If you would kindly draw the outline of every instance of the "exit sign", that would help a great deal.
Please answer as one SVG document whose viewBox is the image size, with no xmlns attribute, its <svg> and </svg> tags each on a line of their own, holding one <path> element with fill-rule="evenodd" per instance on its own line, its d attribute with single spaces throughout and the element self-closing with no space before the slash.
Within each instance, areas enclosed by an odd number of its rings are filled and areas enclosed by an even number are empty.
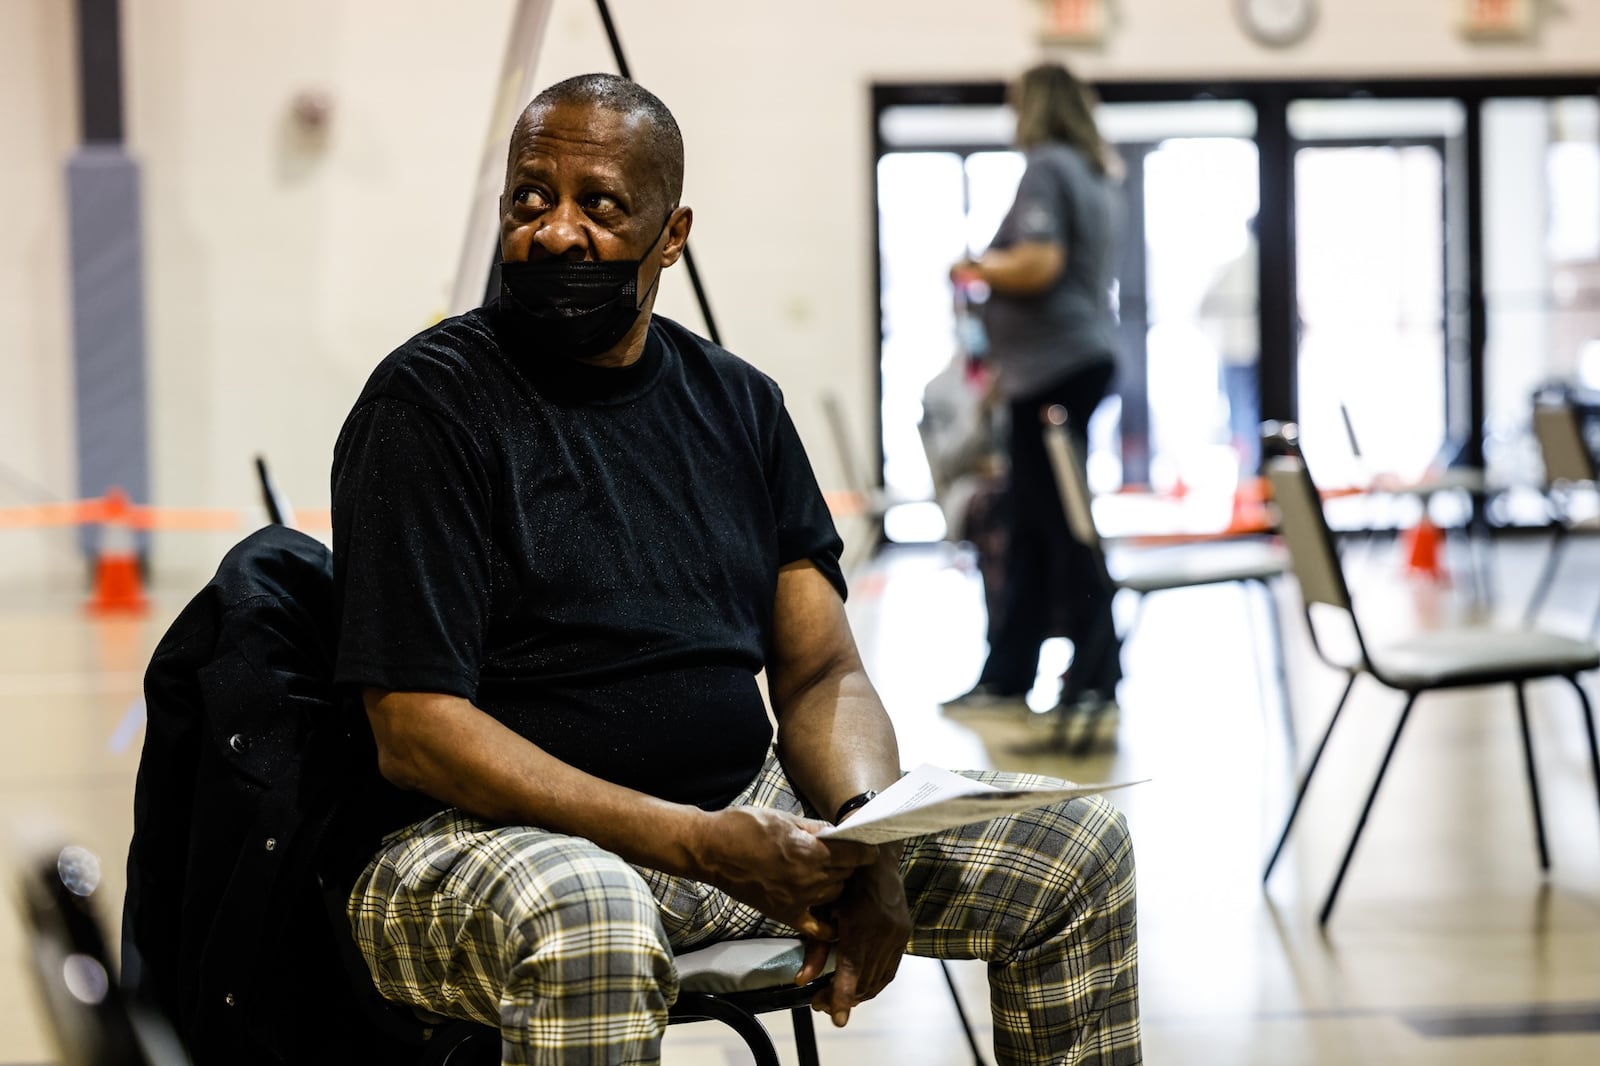
<svg viewBox="0 0 1600 1066">
<path fill-rule="evenodd" d="M 1532 36 L 1537 21 L 1538 7 L 1542 0 L 1460 0 L 1462 12 L 1461 29 L 1465 36 L 1476 39 L 1524 39 Z"/>
<path fill-rule="evenodd" d="M 1046 43 L 1097 44 L 1104 40 L 1108 22 L 1105 0 L 1042 0 L 1043 22 L 1041 37 Z"/>
</svg>

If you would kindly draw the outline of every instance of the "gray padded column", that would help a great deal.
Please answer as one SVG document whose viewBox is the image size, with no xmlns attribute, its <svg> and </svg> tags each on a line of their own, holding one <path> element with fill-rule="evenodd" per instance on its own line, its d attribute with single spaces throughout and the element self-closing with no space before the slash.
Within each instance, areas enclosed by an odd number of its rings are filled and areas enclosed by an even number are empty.
<svg viewBox="0 0 1600 1066">
<path fill-rule="evenodd" d="M 98 498 L 113 486 L 122 488 L 134 504 L 149 501 L 148 447 L 139 170 L 123 145 L 119 0 L 77 0 L 79 80 L 83 143 L 66 164 L 69 227 L 74 384 L 79 495 Z M 80 538 L 85 554 L 93 555 L 98 531 L 86 526 Z"/>
<path fill-rule="evenodd" d="M 108 487 L 120 486 L 134 503 L 149 502 L 148 449 L 139 179 L 137 166 L 120 144 L 85 144 L 67 163 L 78 479 L 81 496 L 100 497 Z M 93 528 L 86 530 L 85 551 L 93 550 Z"/>
</svg>

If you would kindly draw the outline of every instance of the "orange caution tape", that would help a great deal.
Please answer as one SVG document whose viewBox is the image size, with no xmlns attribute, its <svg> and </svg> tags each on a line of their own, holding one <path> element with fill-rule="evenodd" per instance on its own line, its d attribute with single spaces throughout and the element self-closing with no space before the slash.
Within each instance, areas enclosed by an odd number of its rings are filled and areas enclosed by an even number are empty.
<svg viewBox="0 0 1600 1066">
<path fill-rule="evenodd" d="M 828 490 L 823 493 L 825 502 L 833 517 L 852 517 L 864 514 L 866 510 L 865 503 L 860 493 L 850 490 Z"/>
<path fill-rule="evenodd" d="M 139 528 L 158 530 L 187 531 L 227 531 L 242 528 L 243 517 L 240 511 L 227 509 L 173 508 L 148 508 L 140 508 L 145 513 L 138 518 Z"/>
<path fill-rule="evenodd" d="M 132 529 L 146 530 L 228 531 L 240 528 L 243 521 L 241 512 L 235 509 L 215 508 L 173 508 L 131 504 L 120 489 L 111 489 L 105 497 L 57 503 L 6 508 L 0 508 L 0 529 L 32 528 L 67 525 L 120 523 Z"/>
<path fill-rule="evenodd" d="M 1268 526 L 1257 528 L 1245 528 L 1210 531 L 1161 533 L 1122 535 L 1115 538 L 1115 542 L 1150 547 L 1220 542 L 1258 537 L 1277 533 L 1276 529 Z"/>
<path fill-rule="evenodd" d="M 83 502 L 74 502 L 0 508 L 0 529 L 25 528 L 78 524 L 95 520 L 86 517 L 87 508 Z"/>
</svg>

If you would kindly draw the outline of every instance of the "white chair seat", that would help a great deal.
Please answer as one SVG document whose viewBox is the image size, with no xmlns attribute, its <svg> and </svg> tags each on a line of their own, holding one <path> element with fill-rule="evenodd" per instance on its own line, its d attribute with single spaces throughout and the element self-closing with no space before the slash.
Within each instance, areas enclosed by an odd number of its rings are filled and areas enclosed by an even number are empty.
<svg viewBox="0 0 1600 1066">
<path fill-rule="evenodd" d="M 1412 636 L 1373 653 L 1373 668 L 1386 681 L 1404 689 L 1413 690 L 1557 675 L 1570 675 L 1600 667 L 1600 649 L 1591 643 L 1549 633 L 1531 631 L 1478 629 L 1433 631 Z"/>
<path fill-rule="evenodd" d="M 1479 467 L 1459 466 L 1446 469 L 1411 482 L 1378 483 L 1373 486 L 1375 491 L 1395 496 L 1415 496 L 1426 500 L 1437 494 L 1462 491 L 1476 493 L 1484 492 L 1487 488 L 1486 472 Z"/>
<path fill-rule="evenodd" d="M 793 938 L 758 938 L 728 941 L 676 955 L 675 962 L 682 990 L 721 995 L 733 993 L 759 991 L 792 985 L 805 955 L 803 942 Z M 834 960 L 831 954 L 824 972 L 832 972 Z"/>
<path fill-rule="evenodd" d="M 1258 541 L 1231 543 L 1217 542 L 1178 546 L 1156 550 L 1142 551 L 1130 557 L 1115 556 L 1108 561 L 1113 579 L 1118 586 L 1142 593 L 1250 580 L 1269 580 L 1284 573 L 1288 564 L 1286 555 L 1276 546 Z"/>
</svg>

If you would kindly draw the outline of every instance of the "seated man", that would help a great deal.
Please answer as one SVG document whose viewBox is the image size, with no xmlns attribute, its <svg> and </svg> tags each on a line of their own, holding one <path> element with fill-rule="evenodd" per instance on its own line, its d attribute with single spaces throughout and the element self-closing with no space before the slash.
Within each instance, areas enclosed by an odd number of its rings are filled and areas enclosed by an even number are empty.
<svg viewBox="0 0 1600 1066">
<path fill-rule="evenodd" d="M 591 74 L 549 87 L 522 114 L 512 134 L 502 206 L 500 298 L 415 336 L 378 366 L 342 429 L 333 466 L 335 576 L 342 610 L 337 680 L 361 688 L 383 775 L 405 802 L 386 801 L 389 834 L 355 881 L 348 911 L 378 989 L 392 1000 L 501 1027 L 507 1063 L 654 1063 L 676 985 L 672 953 L 724 939 L 797 933 L 809 945 L 798 982 L 817 976 L 836 947 L 837 976 L 814 1004 L 838 1025 L 893 978 L 902 953 L 989 960 L 998 1057 L 1007 1064 L 1139 1062 L 1133 858 L 1123 819 L 1101 799 L 1081 801 L 887 847 L 831 842 L 814 835 L 901 774 L 894 732 L 859 659 L 844 613 L 839 541 L 777 385 L 729 353 L 652 312 L 660 272 L 679 260 L 692 224 L 680 200 L 684 147 L 674 118 L 657 98 L 626 79 Z M 766 669 L 776 737 L 756 678 Z"/>
</svg>

